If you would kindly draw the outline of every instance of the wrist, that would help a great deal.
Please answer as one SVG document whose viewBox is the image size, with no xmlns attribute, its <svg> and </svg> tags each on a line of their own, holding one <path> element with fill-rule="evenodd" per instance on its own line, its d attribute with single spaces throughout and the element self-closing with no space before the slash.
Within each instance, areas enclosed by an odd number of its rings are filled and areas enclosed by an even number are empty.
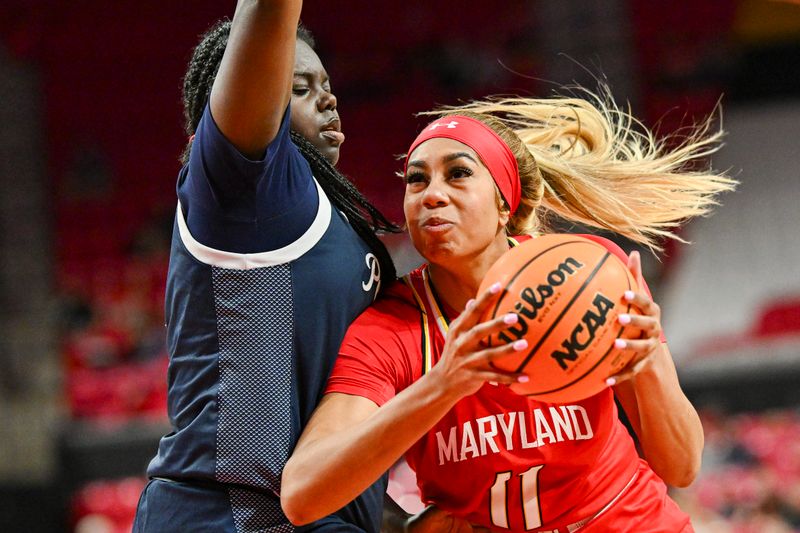
<svg viewBox="0 0 800 533">
<path fill-rule="evenodd" d="M 444 376 L 439 365 L 436 365 L 418 381 L 423 391 L 424 399 L 428 405 L 442 406 L 448 410 L 464 396 L 463 391 L 463 387 L 460 387 L 451 380 Z"/>
<path fill-rule="evenodd" d="M 633 384 L 640 384 L 648 386 L 653 386 L 660 378 L 663 375 L 666 368 L 667 358 L 669 357 L 668 353 L 664 348 L 664 344 L 660 343 L 647 357 L 648 361 L 641 369 L 634 373 L 631 380 Z"/>
</svg>

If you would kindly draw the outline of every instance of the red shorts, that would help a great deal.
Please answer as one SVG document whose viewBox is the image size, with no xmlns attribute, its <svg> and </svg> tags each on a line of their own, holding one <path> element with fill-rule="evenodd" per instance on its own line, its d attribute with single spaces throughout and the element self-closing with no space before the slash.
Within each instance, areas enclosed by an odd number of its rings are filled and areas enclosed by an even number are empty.
<svg viewBox="0 0 800 533">
<path fill-rule="evenodd" d="M 613 504 L 579 529 L 580 533 L 600 533 L 623 532 L 650 533 L 694 533 L 690 519 L 667 494 L 667 488 L 663 481 L 654 473 L 644 461 L 640 461 L 636 479 L 619 497 Z"/>
</svg>

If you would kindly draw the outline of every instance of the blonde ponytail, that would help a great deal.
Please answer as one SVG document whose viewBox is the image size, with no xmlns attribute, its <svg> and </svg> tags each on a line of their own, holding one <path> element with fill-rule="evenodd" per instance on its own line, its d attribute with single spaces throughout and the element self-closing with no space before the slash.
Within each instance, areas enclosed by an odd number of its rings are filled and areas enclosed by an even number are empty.
<svg viewBox="0 0 800 533">
<path fill-rule="evenodd" d="M 660 249 L 659 242 L 664 237 L 681 240 L 673 230 L 687 219 L 708 214 L 717 201 L 717 194 L 735 189 L 736 181 L 722 174 L 706 169 L 706 159 L 719 149 L 723 130 L 712 131 L 710 119 L 692 129 L 690 134 L 678 142 L 677 136 L 657 141 L 652 133 L 628 112 L 620 110 L 610 97 L 601 98 L 587 91 L 589 98 L 559 97 L 544 99 L 516 98 L 499 98 L 473 102 L 460 106 L 446 107 L 430 113 L 436 115 L 467 114 L 489 125 L 508 143 L 518 160 L 523 189 L 523 207 L 513 216 L 508 229 L 509 233 L 537 230 L 548 212 L 577 223 L 614 232 L 654 249 Z"/>
</svg>

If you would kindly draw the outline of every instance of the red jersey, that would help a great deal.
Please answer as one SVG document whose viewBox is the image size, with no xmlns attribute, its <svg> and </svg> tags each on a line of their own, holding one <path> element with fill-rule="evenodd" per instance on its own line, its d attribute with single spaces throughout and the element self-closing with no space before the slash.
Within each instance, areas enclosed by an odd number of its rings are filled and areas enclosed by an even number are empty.
<svg viewBox="0 0 800 533">
<path fill-rule="evenodd" d="M 626 492 L 653 500 L 658 512 L 641 513 L 647 516 L 646 527 L 624 528 L 619 531 L 682 531 L 689 519 L 670 501 L 665 508 L 666 487 L 639 458 L 630 435 L 619 420 L 611 388 L 587 399 L 567 405 L 548 404 L 515 394 L 506 387 L 486 383 L 478 392 L 459 401 L 439 422 L 406 453 L 406 460 L 416 473 L 423 500 L 471 522 L 497 531 L 566 530 L 573 531 L 598 515 L 606 513 Z M 352 324 L 347 333 L 326 391 L 359 395 L 381 405 L 426 373 L 440 358 L 449 321 L 428 280 L 425 265 L 394 284 Z"/>
</svg>

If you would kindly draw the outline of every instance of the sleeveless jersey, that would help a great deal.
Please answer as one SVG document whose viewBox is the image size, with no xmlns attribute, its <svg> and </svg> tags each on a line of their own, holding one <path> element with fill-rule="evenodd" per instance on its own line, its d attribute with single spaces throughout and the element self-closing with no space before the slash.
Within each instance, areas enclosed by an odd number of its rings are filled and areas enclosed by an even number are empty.
<svg viewBox="0 0 800 533">
<path fill-rule="evenodd" d="M 312 175 L 309 166 L 290 139 L 288 108 L 278 134 L 260 161 L 248 161 L 222 136 L 207 107 L 196 133 L 189 162 L 181 171 L 166 294 L 166 319 L 170 360 L 168 374 L 168 412 L 174 430 L 161 439 L 157 454 L 148 467 L 148 476 L 220 484 L 229 487 L 233 515 L 240 530 L 252 530 L 279 522 L 287 524 L 277 500 L 282 469 L 318 401 L 347 327 L 374 299 L 379 285 L 378 260 L 330 201 Z M 368 506 L 349 516 L 369 531 L 378 531 L 384 486 L 375 487 Z"/>
<path fill-rule="evenodd" d="M 406 461 L 415 471 L 423 500 L 478 525 L 500 531 L 571 530 L 598 513 L 628 487 L 642 466 L 630 435 L 619 420 L 611 388 L 587 399 L 567 405 L 548 404 L 515 394 L 506 387 L 486 383 L 476 394 L 461 399 L 439 422 L 406 453 Z M 326 391 L 360 395 L 381 405 L 426 373 L 440 358 L 449 321 L 448 314 L 436 296 L 424 265 L 395 284 L 349 328 Z M 609 241 L 599 239 L 617 254 L 625 254 Z M 679 513 L 673 518 L 684 525 L 689 518 Z M 656 483 L 664 484 L 653 474 Z"/>
</svg>

